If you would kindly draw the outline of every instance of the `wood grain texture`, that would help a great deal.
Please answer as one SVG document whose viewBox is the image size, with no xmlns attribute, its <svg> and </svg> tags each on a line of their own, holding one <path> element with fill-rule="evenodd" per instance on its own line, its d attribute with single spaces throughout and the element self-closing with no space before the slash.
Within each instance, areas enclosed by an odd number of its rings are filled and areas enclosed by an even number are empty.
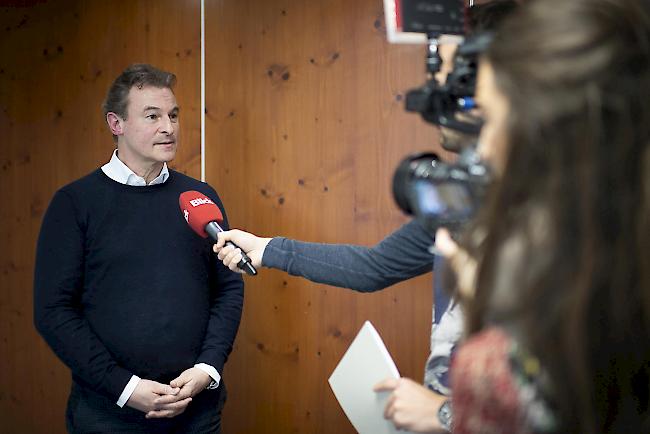
<svg viewBox="0 0 650 434">
<path fill-rule="evenodd" d="M 238 0 L 207 0 L 207 180 L 221 193 L 232 224 L 265 235 L 278 234 L 307 240 L 372 245 L 407 220 L 393 203 L 389 187 L 397 163 L 410 152 L 437 149 L 437 130 L 403 109 L 404 91 L 424 83 L 424 48 L 386 44 L 381 0 Z M 36 240 L 43 213 L 55 190 L 105 163 L 114 147 L 99 107 L 111 80 L 132 62 L 148 62 L 178 74 L 176 95 L 181 107 L 182 145 L 173 167 L 194 177 L 200 177 L 200 16 L 198 0 L 83 1 L 17 0 L 0 7 L 0 159 L 0 237 L 3 247 L 0 257 L 0 433 L 64 433 L 64 410 L 70 382 L 69 373 L 37 334 L 32 325 L 32 275 Z M 376 324 L 403 375 L 420 380 L 428 349 L 432 299 L 430 275 L 370 295 L 311 283 L 265 269 L 260 276 L 247 281 L 243 323 L 224 376 L 230 393 L 223 420 L 227 433 L 339 433 L 354 432 L 328 387 L 327 378 L 365 319 Z"/>
<path fill-rule="evenodd" d="M 43 214 L 54 192 L 62 186 L 86 174 L 108 161 L 114 146 L 101 112 L 101 104 L 111 82 L 130 63 L 147 62 L 176 73 L 178 77 L 177 98 L 182 110 L 182 145 L 173 167 L 196 177 L 200 176 L 200 57 L 200 10 L 198 2 L 189 0 L 110 1 L 84 0 L 52 1 L 13 1 L 0 3 L 0 130 L 3 136 L 0 146 L 0 195 L 3 203 L 0 207 L 0 329 L 0 433 L 64 433 L 64 411 L 70 384 L 69 371 L 54 355 L 33 328 L 32 289 L 35 245 Z"/>
<path fill-rule="evenodd" d="M 394 46 L 386 43 L 382 0 L 277 1 L 271 0 L 208 1 L 206 13 L 207 135 L 206 163 L 207 181 L 221 193 L 232 225 L 266 236 L 280 235 L 311 241 L 373 245 L 407 220 L 395 206 L 390 189 L 392 174 L 399 161 L 409 153 L 436 148 L 437 130 L 403 108 L 404 91 L 424 83 L 424 46 Z M 430 275 L 372 294 L 361 294 L 348 290 L 318 285 L 271 270 L 263 270 L 259 276 L 247 279 L 243 322 L 224 377 L 230 394 L 223 421 L 227 433 L 354 433 L 328 386 L 327 379 L 365 319 L 371 320 L 379 330 L 403 375 L 421 380 L 429 343 L 432 297 Z"/>
</svg>

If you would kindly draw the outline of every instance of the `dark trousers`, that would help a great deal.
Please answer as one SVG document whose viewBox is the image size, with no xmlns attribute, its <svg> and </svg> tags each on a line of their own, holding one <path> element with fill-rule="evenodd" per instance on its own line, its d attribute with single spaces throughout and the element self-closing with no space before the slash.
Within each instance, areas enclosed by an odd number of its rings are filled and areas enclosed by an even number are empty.
<svg viewBox="0 0 650 434">
<path fill-rule="evenodd" d="M 184 413 L 173 418 L 153 419 L 146 419 L 144 413 L 126 406 L 121 408 L 116 405 L 116 401 L 98 394 L 73 382 L 66 413 L 66 425 L 69 433 L 74 434 L 129 434 L 221 434 L 221 415 L 227 394 L 223 380 L 216 390 L 204 390 L 194 397 Z"/>
</svg>

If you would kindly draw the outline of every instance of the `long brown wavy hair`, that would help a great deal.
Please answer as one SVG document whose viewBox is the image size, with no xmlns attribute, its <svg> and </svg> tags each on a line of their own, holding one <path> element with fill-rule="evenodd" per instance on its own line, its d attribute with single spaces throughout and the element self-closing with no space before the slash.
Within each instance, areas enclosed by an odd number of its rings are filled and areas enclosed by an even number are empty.
<svg viewBox="0 0 650 434">
<path fill-rule="evenodd" d="M 564 432 L 597 433 L 611 432 L 632 433 L 650 432 L 649 394 L 650 386 L 650 3 L 644 0 L 533 0 L 524 5 L 505 22 L 485 57 L 494 70 L 497 88 L 508 98 L 511 108 L 508 130 L 508 156 L 503 175 L 495 185 L 476 227 L 486 234 L 479 243 L 464 246 L 479 260 L 475 298 L 467 306 L 469 334 L 474 333 L 489 325 L 498 324 L 512 332 L 540 360 L 551 380 L 551 396 Z"/>
</svg>

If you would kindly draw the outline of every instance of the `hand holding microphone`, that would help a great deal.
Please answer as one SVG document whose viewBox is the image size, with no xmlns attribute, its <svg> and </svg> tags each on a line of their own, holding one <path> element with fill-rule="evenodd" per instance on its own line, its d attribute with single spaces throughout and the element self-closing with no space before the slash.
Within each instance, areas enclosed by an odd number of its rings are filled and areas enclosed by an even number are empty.
<svg viewBox="0 0 650 434">
<path fill-rule="evenodd" d="M 196 191 L 186 191 L 179 196 L 179 205 L 185 219 L 193 230 L 199 235 L 205 238 L 209 237 L 216 242 L 219 241 L 217 233 L 224 232 L 220 225 L 223 221 L 223 216 L 220 210 L 213 201 L 203 194 Z M 238 256 L 237 267 L 250 275 L 256 275 L 258 270 L 251 264 L 251 260 L 245 253 L 241 252 L 241 257 Z M 226 245 L 231 246 L 233 251 L 240 248 L 230 241 L 226 241 Z M 234 266 L 229 268 L 234 271 Z"/>
<path fill-rule="evenodd" d="M 244 253 L 250 257 L 253 266 L 258 267 L 262 266 L 262 259 L 264 251 L 271 238 L 262 238 L 246 232 L 234 229 L 236 230 L 224 231 L 219 234 L 217 243 L 213 246 L 213 250 L 218 254 L 218 258 L 228 267 L 232 270 L 237 272 L 236 265 L 240 260 Z M 233 246 L 239 246 L 239 249 Z"/>
</svg>

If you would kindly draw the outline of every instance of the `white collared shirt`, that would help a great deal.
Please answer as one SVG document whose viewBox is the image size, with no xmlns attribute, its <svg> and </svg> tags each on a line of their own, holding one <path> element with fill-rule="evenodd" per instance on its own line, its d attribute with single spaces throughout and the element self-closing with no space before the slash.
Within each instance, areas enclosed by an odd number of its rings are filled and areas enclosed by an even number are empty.
<svg viewBox="0 0 650 434">
<path fill-rule="evenodd" d="M 147 186 L 145 179 L 136 174 L 124 163 L 118 158 L 117 149 L 113 153 L 110 161 L 101 167 L 102 171 L 110 178 L 119 183 L 134 186 Z M 153 185 L 165 183 L 169 177 L 169 171 L 166 163 L 163 163 L 163 167 L 159 175 L 151 181 L 148 185 Z"/>
<path fill-rule="evenodd" d="M 110 161 L 101 167 L 101 170 L 110 178 L 119 183 L 134 186 L 143 186 L 161 184 L 166 182 L 169 177 L 169 170 L 165 162 L 160 174 L 147 185 L 145 179 L 136 174 L 123 162 L 118 158 L 117 149 L 113 152 Z M 132 394 L 140 380 L 140 377 L 133 375 L 118 399 L 117 404 L 120 408 L 124 406 Z M 220 382 L 220 375 L 213 366 L 204 363 L 200 363 L 193 366 L 200 369 L 209 375 L 213 380 L 207 388 L 212 389 L 217 388 Z"/>
</svg>

